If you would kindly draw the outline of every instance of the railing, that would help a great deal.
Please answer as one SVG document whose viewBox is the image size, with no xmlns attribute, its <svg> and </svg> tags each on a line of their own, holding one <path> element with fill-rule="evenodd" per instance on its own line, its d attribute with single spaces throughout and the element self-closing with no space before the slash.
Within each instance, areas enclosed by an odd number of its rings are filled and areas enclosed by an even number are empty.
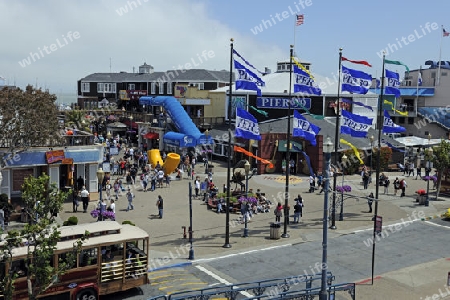
<svg viewBox="0 0 450 300">
<path fill-rule="evenodd" d="M 301 275 L 284 278 L 280 278 L 261 281 L 235 284 L 224 286 L 217 286 L 200 290 L 180 292 L 165 296 L 158 296 L 147 299 L 150 300 L 165 299 L 169 300 L 184 299 L 209 299 L 214 296 L 223 296 L 232 300 L 244 298 L 247 299 L 289 299 L 285 295 L 289 294 L 290 300 L 294 294 L 302 295 L 306 292 L 320 290 L 321 274 L 315 274 L 313 275 Z M 327 272 L 327 283 L 329 287 L 329 291 L 331 291 L 333 286 L 332 284 L 335 279 L 331 272 Z"/>
<path fill-rule="evenodd" d="M 101 282 L 109 282 L 107 281 L 122 279 L 124 275 L 126 279 L 131 278 L 135 279 L 147 275 L 147 271 L 146 266 L 147 262 L 145 257 L 141 257 L 139 258 L 128 258 L 125 263 L 121 260 L 117 260 L 109 262 L 102 263 L 101 268 Z"/>
</svg>

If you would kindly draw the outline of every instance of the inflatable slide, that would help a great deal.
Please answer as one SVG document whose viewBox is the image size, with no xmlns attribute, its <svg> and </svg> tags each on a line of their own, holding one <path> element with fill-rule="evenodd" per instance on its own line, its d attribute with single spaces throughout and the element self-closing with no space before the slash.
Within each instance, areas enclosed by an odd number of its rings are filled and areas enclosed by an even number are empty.
<svg viewBox="0 0 450 300">
<path fill-rule="evenodd" d="M 171 96 L 160 96 L 154 97 L 144 96 L 139 99 L 139 105 L 163 106 L 164 110 L 170 117 L 178 132 L 167 132 L 163 138 L 164 143 L 180 147 L 194 147 L 199 144 L 212 144 L 212 137 L 202 134 L 177 99 Z"/>
</svg>

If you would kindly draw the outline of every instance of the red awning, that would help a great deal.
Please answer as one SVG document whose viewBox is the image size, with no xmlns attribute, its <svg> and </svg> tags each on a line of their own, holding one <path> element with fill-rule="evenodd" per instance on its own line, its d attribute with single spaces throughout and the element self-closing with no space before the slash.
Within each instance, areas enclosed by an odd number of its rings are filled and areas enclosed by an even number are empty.
<svg viewBox="0 0 450 300">
<path fill-rule="evenodd" d="M 145 134 L 144 133 L 143 138 L 150 139 L 157 139 L 159 138 L 159 134 L 154 132 L 149 132 Z"/>
</svg>

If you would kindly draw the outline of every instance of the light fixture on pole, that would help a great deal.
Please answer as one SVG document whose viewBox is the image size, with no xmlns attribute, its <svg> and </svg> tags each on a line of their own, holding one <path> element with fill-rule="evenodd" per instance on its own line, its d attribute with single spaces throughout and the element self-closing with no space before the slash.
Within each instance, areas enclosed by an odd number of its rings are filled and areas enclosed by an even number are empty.
<svg viewBox="0 0 450 300">
<path fill-rule="evenodd" d="M 342 185 L 341 200 L 341 204 L 339 217 L 339 221 L 343 221 L 343 215 L 344 199 L 344 195 L 343 188 L 345 180 L 344 181 L 345 171 L 346 165 L 348 161 L 348 157 L 344 154 L 341 159 L 342 165 L 343 166 L 342 171 Z"/>
<path fill-rule="evenodd" d="M 112 136 L 111 132 L 110 130 L 107 134 L 107 139 L 110 140 Z"/>
<path fill-rule="evenodd" d="M 248 160 L 247 160 L 244 166 L 246 178 L 245 192 L 245 196 L 247 200 L 248 198 L 248 184 L 250 168 L 251 166 Z M 248 219 L 248 204 L 246 203 L 244 219 L 245 222 L 244 233 L 243 237 L 248 237 L 248 225 L 247 227 Z M 242 203 L 241 205 L 243 205 Z"/>
<path fill-rule="evenodd" d="M 189 182 L 189 216 L 190 220 L 189 231 L 189 242 L 190 246 L 189 255 L 189 260 L 194 260 L 193 238 L 193 223 L 192 204 L 192 184 L 193 183 Z"/>
<path fill-rule="evenodd" d="M 323 145 L 323 152 L 325 155 L 325 166 L 324 189 L 325 193 L 324 195 L 323 218 L 323 224 L 322 257 L 322 263 L 321 284 L 321 288 L 319 296 L 319 300 L 328 300 L 328 295 L 327 291 L 328 287 L 327 278 L 327 242 L 328 220 L 328 198 L 330 183 L 330 173 L 331 153 L 333 150 L 333 144 L 331 141 L 330 137 L 328 137 Z"/>
<path fill-rule="evenodd" d="M 98 181 L 98 186 L 99 198 L 100 204 L 102 201 L 102 185 L 105 173 L 102 168 L 98 168 L 97 172 L 96 173 Z M 98 217 L 102 220 L 103 220 L 103 216 L 101 215 Z M 102 211 L 99 213 L 102 214 Z M 101 204 L 100 207 L 102 207 Z"/>
</svg>

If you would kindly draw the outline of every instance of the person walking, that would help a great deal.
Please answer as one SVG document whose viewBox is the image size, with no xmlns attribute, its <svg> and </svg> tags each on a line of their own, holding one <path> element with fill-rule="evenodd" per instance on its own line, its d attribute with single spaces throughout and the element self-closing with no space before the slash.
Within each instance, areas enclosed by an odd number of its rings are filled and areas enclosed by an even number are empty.
<svg viewBox="0 0 450 300">
<path fill-rule="evenodd" d="M 367 199 L 368 204 L 369 208 L 369 213 L 372 213 L 372 206 L 374 199 L 374 197 L 373 192 L 371 192 Z"/>
<path fill-rule="evenodd" d="M 416 181 L 418 177 L 421 178 L 421 169 L 420 165 L 418 165 L 416 171 L 416 179 L 415 177 Z"/>
<path fill-rule="evenodd" d="M 85 186 L 83 186 L 81 191 L 80 194 L 83 205 L 83 213 L 86 213 L 87 211 L 88 206 L 89 202 L 89 195 L 90 195 L 88 191 L 86 190 Z"/>
<path fill-rule="evenodd" d="M 104 218 L 104 213 L 106 213 L 107 206 L 106 201 L 104 198 L 99 202 L 98 207 L 98 208 L 100 212 L 98 217 L 98 221 L 104 221 L 105 217 Z"/>
<path fill-rule="evenodd" d="M 164 207 L 163 203 L 164 201 L 162 197 L 160 196 L 162 195 L 158 195 L 157 205 L 159 214 L 159 218 L 162 219 L 163 217 L 163 205 Z"/>
<path fill-rule="evenodd" d="M 110 204 L 107 210 L 108 211 L 112 212 L 114 213 L 114 217 L 110 219 L 113 221 L 115 221 L 115 203 L 114 199 L 111 199 Z"/>
<path fill-rule="evenodd" d="M 283 215 L 283 207 L 280 201 L 274 211 L 275 217 L 275 222 L 280 223 L 281 219 L 281 218 Z"/>
<path fill-rule="evenodd" d="M 407 185 L 405 178 L 404 180 L 403 178 L 400 182 L 400 187 L 402 191 L 401 193 L 401 197 L 404 197 L 405 196 L 405 192 Z"/>
<path fill-rule="evenodd" d="M 389 176 L 385 176 L 384 183 L 383 181 L 384 190 L 384 194 L 388 194 L 389 184 L 390 186 L 390 181 L 388 177 Z"/>
<path fill-rule="evenodd" d="M 134 205 L 132 203 L 133 199 L 135 196 L 131 191 L 131 190 L 129 187 L 128 190 L 126 194 L 126 197 L 128 201 L 128 206 L 126 210 L 127 212 L 131 209 L 132 210 L 134 209 Z"/>
<path fill-rule="evenodd" d="M 72 196 L 73 208 L 73 212 L 76 213 L 77 211 L 78 205 L 79 207 L 79 202 L 78 193 L 76 193 L 73 189 L 72 191 Z"/>
<path fill-rule="evenodd" d="M 197 176 L 194 183 L 195 187 L 195 197 L 198 198 L 200 189 L 200 178 Z"/>
<path fill-rule="evenodd" d="M 111 191 L 112 187 L 110 183 L 110 180 L 107 180 L 105 187 L 106 194 L 108 202 L 111 198 Z"/>
<path fill-rule="evenodd" d="M 301 215 L 302 209 L 302 205 L 300 201 L 296 201 L 296 204 L 294 206 L 294 219 L 293 223 L 299 223 Z"/>
<path fill-rule="evenodd" d="M 400 182 L 398 178 L 397 176 L 393 183 L 394 185 L 394 195 L 397 195 L 397 193 L 400 188 Z"/>
</svg>

